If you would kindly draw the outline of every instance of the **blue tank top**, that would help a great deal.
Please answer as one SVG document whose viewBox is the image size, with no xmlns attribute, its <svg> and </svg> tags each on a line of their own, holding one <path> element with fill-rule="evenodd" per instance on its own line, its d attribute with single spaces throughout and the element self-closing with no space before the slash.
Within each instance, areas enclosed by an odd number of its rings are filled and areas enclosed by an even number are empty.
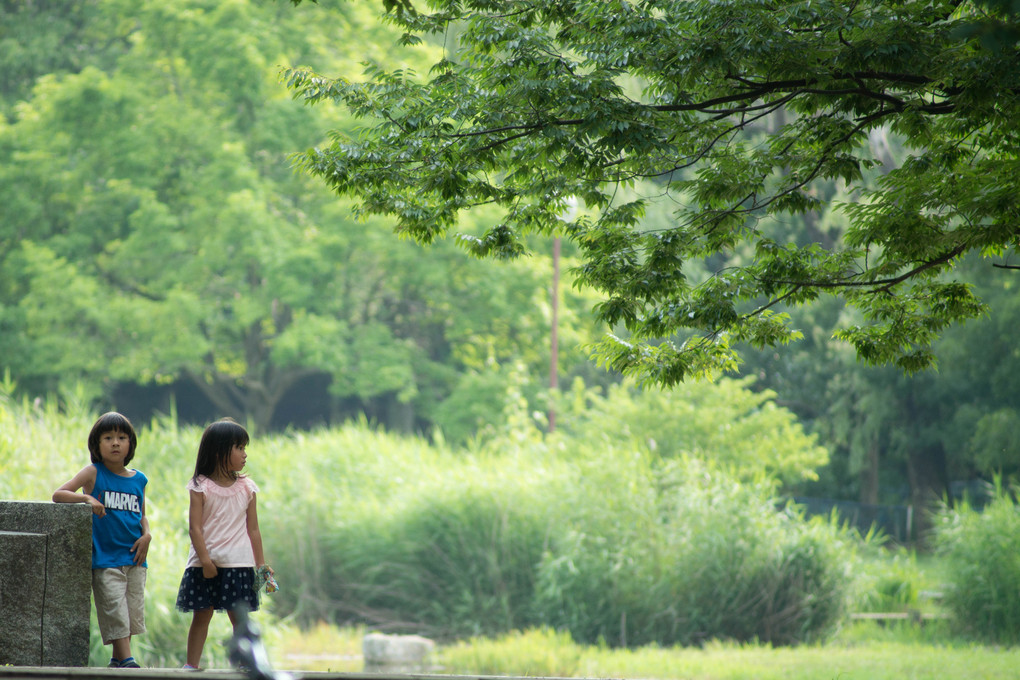
<svg viewBox="0 0 1020 680">
<path fill-rule="evenodd" d="M 104 517 L 93 516 L 93 529 L 92 533 L 93 547 L 92 568 L 114 568 L 134 565 L 131 548 L 142 533 L 142 511 L 147 478 L 141 471 L 135 470 L 133 476 L 125 477 L 112 473 L 103 463 L 94 463 L 97 472 L 96 482 L 91 495 L 105 505 L 106 513 Z"/>
</svg>

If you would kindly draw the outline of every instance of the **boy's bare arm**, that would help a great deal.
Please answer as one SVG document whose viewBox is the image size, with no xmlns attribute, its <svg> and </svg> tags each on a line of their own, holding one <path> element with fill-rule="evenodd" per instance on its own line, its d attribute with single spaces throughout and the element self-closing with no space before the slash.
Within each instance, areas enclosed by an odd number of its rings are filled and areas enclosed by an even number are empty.
<svg viewBox="0 0 1020 680">
<path fill-rule="evenodd" d="M 89 495 L 95 485 L 96 471 L 94 466 L 90 465 L 82 469 L 70 480 L 62 485 L 53 493 L 52 501 L 62 503 L 85 503 L 89 504 L 94 514 L 100 517 L 106 516 L 105 506 L 97 499 Z"/>
<path fill-rule="evenodd" d="M 142 532 L 140 536 L 134 543 L 131 549 L 133 556 L 134 564 L 139 565 L 145 563 L 148 549 L 152 537 L 150 532 L 148 519 L 145 510 L 145 504 L 143 500 L 142 510 L 141 525 Z"/>
</svg>

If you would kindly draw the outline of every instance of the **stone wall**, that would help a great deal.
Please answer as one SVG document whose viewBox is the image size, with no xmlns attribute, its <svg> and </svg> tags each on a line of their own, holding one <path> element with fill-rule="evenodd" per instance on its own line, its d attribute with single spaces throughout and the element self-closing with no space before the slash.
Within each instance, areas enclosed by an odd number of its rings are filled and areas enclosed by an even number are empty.
<svg viewBox="0 0 1020 680">
<path fill-rule="evenodd" d="M 91 546 L 92 512 L 86 504 L 0 501 L 0 642 L 0 665 L 31 666 L 87 666 L 89 655 L 89 632 L 91 599 Z"/>
</svg>

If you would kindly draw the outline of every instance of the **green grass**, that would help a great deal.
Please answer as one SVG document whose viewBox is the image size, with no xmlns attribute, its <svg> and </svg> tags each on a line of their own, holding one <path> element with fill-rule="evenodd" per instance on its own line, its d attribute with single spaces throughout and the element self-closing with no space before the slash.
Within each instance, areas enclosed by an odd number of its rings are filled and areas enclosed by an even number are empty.
<svg viewBox="0 0 1020 680">
<path fill-rule="evenodd" d="M 955 648 L 901 643 L 871 643 L 857 646 L 828 645 L 793 648 L 770 648 L 761 646 L 712 644 L 702 649 L 642 649 L 631 652 L 597 652 L 585 656 L 580 675 L 587 677 L 654 678 L 693 680 L 891 680 L 962 680 L 1013 677 L 1020 659 L 1020 650 L 1001 651 L 980 647 Z"/>
<path fill-rule="evenodd" d="M 1020 649 L 982 646 L 958 642 L 921 642 L 925 628 L 910 624 L 881 625 L 868 622 L 855 624 L 825 644 L 775 648 L 765 645 L 712 642 L 701 648 L 662 648 L 651 646 L 630 650 L 575 645 L 568 636 L 543 629 L 511 634 L 494 639 L 476 638 L 437 649 L 433 674 L 467 675 L 688 680 L 978 680 L 1014 677 L 1020 662 Z M 268 636 L 270 657 L 276 667 L 296 671 L 356 672 L 362 669 L 359 662 L 361 629 L 344 629 L 322 626 L 304 633 L 295 628 L 286 628 Z M 931 634 L 941 638 L 940 630 Z"/>
</svg>

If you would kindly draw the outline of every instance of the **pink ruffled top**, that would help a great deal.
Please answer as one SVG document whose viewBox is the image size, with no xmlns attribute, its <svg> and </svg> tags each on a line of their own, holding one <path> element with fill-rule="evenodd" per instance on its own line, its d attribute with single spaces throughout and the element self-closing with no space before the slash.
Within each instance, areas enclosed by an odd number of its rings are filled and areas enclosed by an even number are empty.
<svg viewBox="0 0 1020 680">
<path fill-rule="evenodd" d="M 230 487 L 221 486 L 203 474 L 188 482 L 187 489 L 204 495 L 202 525 L 206 547 L 216 567 L 254 567 L 254 555 L 247 529 L 247 509 L 258 491 L 257 485 L 248 476 L 239 476 Z M 187 567 L 202 566 L 192 544 L 189 554 Z"/>
</svg>

